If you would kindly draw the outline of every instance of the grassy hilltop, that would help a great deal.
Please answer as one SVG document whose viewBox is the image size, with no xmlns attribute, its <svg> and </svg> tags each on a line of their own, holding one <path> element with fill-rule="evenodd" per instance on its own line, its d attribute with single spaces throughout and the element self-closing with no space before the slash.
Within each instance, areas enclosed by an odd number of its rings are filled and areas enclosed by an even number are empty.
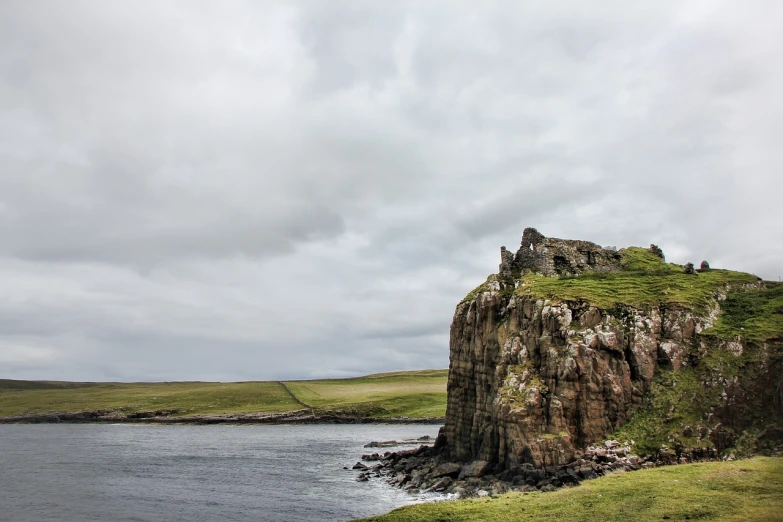
<svg viewBox="0 0 783 522">
<path fill-rule="evenodd" d="M 603 309 L 614 309 L 620 306 L 630 306 L 643 309 L 650 306 L 665 305 L 705 313 L 714 303 L 714 295 L 728 292 L 727 299 L 721 306 L 722 312 L 714 329 L 703 333 L 728 338 L 741 334 L 746 340 L 761 341 L 783 336 L 783 285 L 773 282 L 760 282 L 756 275 L 723 269 L 700 270 L 697 275 L 684 274 L 682 266 L 666 262 L 646 249 L 635 247 L 621 249 L 622 270 L 614 272 L 589 272 L 576 277 L 546 277 L 535 275 L 524 275 L 517 293 L 549 299 L 555 302 L 566 301 L 585 301 Z"/>
<path fill-rule="evenodd" d="M 62 412 L 109 410 L 125 414 L 144 411 L 177 410 L 176 416 L 212 414 L 259 413 L 280 413 L 302 409 L 305 405 L 316 410 L 350 410 L 357 414 L 376 418 L 393 417 L 441 417 L 445 415 L 447 370 L 427 370 L 421 371 L 386 373 L 351 379 L 332 379 L 312 381 L 214 383 L 208 382 L 124 383 L 94 383 L 0 380 L 0 417 L 37 414 L 55 411 Z"/>
</svg>

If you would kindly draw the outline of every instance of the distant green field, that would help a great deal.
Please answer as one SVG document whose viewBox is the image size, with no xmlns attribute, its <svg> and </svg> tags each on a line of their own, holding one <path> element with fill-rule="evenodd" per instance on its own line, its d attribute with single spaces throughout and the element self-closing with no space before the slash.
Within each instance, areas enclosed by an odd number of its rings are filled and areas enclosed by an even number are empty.
<svg viewBox="0 0 783 522">
<path fill-rule="evenodd" d="M 424 370 L 426 371 L 387 373 L 352 379 L 310 381 L 292 381 L 286 383 L 299 399 L 314 408 L 331 409 L 356 409 L 377 417 L 445 417 L 447 370 Z"/>
<path fill-rule="evenodd" d="M 126 413 L 155 410 L 179 410 L 179 415 L 247 413 L 276 413 L 296 410 L 303 408 L 278 381 L 224 383 L 202 382 L 141 383 L 90 383 L 0 380 L 0 417 L 41 413 L 56 411 L 63 412 L 110 410 Z M 447 370 L 381 374 L 352 379 L 287 382 L 288 386 L 300 400 L 318 409 L 356 409 L 363 413 L 379 416 L 442 417 L 445 413 Z"/>
<path fill-rule="evenodd" d="M 301 408 L 279 384 L 274 382 L 215 383 L 193 382 L 151 383 L 67 383 L 67 387 L 57 388 L 30 389 L 31 382 L 25 384 L 26 389 L 7 388 L 9 381 L 0 381 L 0 416 L 7 416 L 58 411 L 68 412 L 97 410 L 102 409 L 115 410 L 125 413 L 140 411 L 178 409 L 183 414 L 247 413 L 254 412 L 282 412 Z"/>
<path fill-rule="evenodd" d="M 701 463 L 664 467 L 625 473 L 619 473 L 584 482 L 579 486 L 548 493 L 514 493 L 491 498 L 421 504 L 404 507 L 382 516 L 371 518 L 366 521 L 387 522 L 447 521 L 451 522 L 536 520 L 622 522 L 630 520 L 637 522 L 669 520 L 674 521 L 692 520 L 751 521 L 783 521 L 783 458 L 758 457 L 749 460 Z"/>
</svg>

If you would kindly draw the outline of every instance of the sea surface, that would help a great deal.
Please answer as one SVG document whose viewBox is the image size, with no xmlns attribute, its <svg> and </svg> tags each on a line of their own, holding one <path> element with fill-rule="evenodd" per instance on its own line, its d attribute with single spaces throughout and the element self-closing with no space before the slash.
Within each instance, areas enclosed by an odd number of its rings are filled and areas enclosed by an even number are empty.
<svg viewBox="0 0 783 522">
<path fill-rule="evenodd" d="M 379 451 L 362 448 L 369 441 L 398 440 L 437 435 L 438 425 L 259 425 L 245 426 L 46 424 L 38 425 L 0 425 L 0 521 L 285 521 L 342 520 L 384 513 L 399 506 L 436 498 L 428 495 L 412 495 L 389 486 L 381 478 L 362 483 L 355 482 L 357 471 L 343 469 L 356 463 L 364 452 Z"/>
</svg>

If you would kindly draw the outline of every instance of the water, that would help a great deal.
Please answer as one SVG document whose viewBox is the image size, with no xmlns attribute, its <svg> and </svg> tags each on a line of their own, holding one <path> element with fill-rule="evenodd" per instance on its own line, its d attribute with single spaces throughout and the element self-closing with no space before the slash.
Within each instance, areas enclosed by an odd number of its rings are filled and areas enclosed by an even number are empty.
<svg viewBox="0 0 783 522">
<path fill-rule="evenodd" d="M 352 466 L 366 450 L 361 446 L 373 440 L 400 440 L 437 434 L 438 425 L 176 426 L 120 425 L 60 425 L 0 425 L 0 521 L 88 521 L 107 520 L 140 521 L 236 521 L 279 521 L 343 520 L 380 514 L 409 503 L 425 500 L 423 495 L 414 496 L 387 485 L 381 478 L 362 483 L 355 482 L 356 472 L 341 469 Z"/>
</svg>

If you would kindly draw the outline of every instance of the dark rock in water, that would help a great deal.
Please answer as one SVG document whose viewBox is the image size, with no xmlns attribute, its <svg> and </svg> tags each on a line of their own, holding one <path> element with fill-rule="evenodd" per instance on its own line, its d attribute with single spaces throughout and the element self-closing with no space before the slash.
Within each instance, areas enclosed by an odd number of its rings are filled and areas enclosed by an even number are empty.
<svg viewBox="0 0 783 522">
<path fill-rule="evenodd" d="M 374 448 L 391 447 L 400 445 L 399 442 L 395 441 L 389 441 L 377 442 L 373 441 L 363 446 L 366 448 Z"/>
<path fill-rule="evenodd" d="M 452 478 L 448 477 L 443 477 L 430 488 L 428 489 L 431 491 L 438 492 L 442 492 L 446 490 L 453 482 Z"/>
<path fill-rule="evenodd" d="M 433 439 L 428 435 L 426 435 L 421 437 L 420 437 L 416 440 L 421 441 L 429 441 Z"/>
<path fill-rule="evenodd" d="M 415 454 L 418 455 L 422 455 L 426 454 L 431 451 L 432 447 L 425 445 L 421 445 L 416 451 L 415 449 Z"/>
<path fill-rule="evenodd" d="M 369 470 L 369 467 L 360 462 L 357 462 L 351 469 L 363 471 Z"/>
</svg>

